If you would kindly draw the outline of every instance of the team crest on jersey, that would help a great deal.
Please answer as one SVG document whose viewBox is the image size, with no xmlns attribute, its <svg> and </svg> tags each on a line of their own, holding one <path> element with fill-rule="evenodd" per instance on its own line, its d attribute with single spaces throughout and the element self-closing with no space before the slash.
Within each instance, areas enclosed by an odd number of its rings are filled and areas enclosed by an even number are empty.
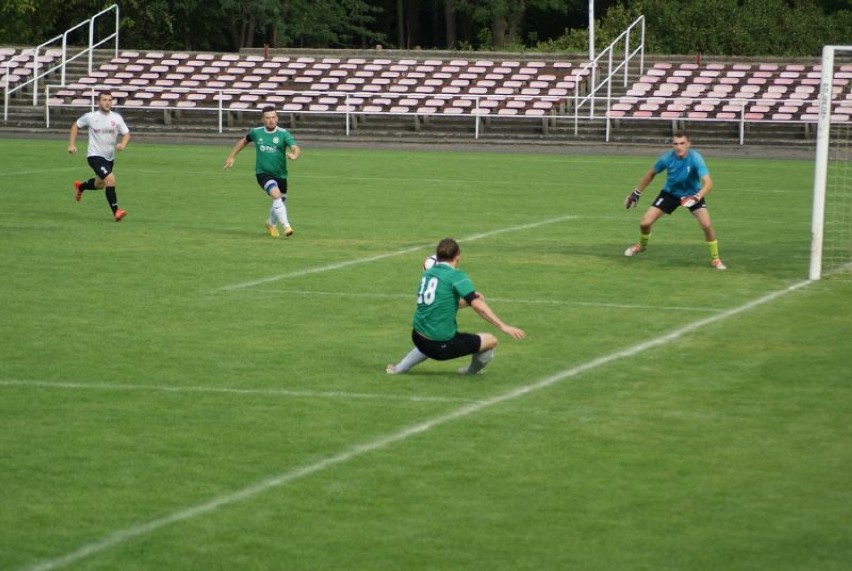
<svg viewBox="0 0 852 571">
<path fill-rule="evenodd" d="M 277 145 L 279 143 L 279 139 L 278 137 L 274 137 L 272 141 L 273 141 L 273 143 Z"/>
</svg>

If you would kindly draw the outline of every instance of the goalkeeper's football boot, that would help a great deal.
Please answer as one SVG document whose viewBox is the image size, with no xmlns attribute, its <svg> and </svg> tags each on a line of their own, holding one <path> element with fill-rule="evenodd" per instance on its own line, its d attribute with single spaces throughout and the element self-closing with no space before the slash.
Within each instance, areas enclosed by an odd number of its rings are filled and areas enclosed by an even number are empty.
<svg viewBox="0 0 852 571">
<path fill-rule="evenodd" d="M 83 190 L 81 189 L 82 185 L 82 181 L 76 180 L 73 182 L 76 193 L 75 194 L 75 201 L 79 202 L 82 198 L 83 194 Z"/>
<path fill-rule="evenodd" d="M 285 226 L 284 229 L 284 235 L 285 237 L 289 237 L 293 235 L 294 231 L 292 227 L 290 226 Z"/>
<path fill-rule="evenodd" d="M 726 270 L 727 268 L 725 264 L 723 263 L 721 259 L 717 258 L 712 260 L 711 261 L 711 265 L 714 269 L 719 270 Z"/>
<path fill-rule="evenodd" d="M 638 243 L 636 243 L 629 247 L 625 250 L 624 255 L 628 257 L 631 257 L 645 251 L 646 247 Z"/>
<path fill-rule="evenodd" d="M 266 223 L 265 226 L 270 236 L 275 238 L 279 237 L 279 232 L 277 226 L 273 224 Z"/>
<path fill-rule="evenodd" d="M 116 222 L 120 222 L 126 215 L 126 211 L 120 209 L 116 209 L 114 213 L 114 218 Z"/>
</svg>

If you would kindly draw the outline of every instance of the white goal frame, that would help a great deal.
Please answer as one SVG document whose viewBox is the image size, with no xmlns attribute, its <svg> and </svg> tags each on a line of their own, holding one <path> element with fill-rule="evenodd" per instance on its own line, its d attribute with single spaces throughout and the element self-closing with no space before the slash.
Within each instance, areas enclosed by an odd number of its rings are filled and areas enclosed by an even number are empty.
<svg viewBox="0 0 852 571">
<path fill-rule="evenodd" d="M 810 280 L 819 280 L 823 274 L 823 248 L 827 182 L 828 178 L 828 166 L 830 150 L 830 137 L 832 114 L 832 102 L 835 52 L 849 52 L 852 56 L 852 45 L 832 45 L 823 47 L 819 102 L 819 115 L 817 137 L 813 196 L 812 227 L 812 234 L 809 276 Z"/>
</svg>

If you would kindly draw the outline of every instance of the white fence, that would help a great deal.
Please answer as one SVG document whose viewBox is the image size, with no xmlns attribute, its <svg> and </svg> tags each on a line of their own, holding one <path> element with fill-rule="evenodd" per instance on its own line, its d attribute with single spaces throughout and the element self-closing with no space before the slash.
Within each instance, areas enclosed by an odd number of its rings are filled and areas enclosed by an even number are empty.
<svg viewBox="0 0 852 571">
<path fill-rule="evenodd" d="M 63 33 L 49 40 L 30 50 L 25 50 L 24 54 L 31 59 L 26 64 L 26 68 L 32 71 L 32 78 L 13 85 L 7 80 L 4 90 L 4 121 L 8 120 L 9 98 L 16 93 L 32 85 L 32 104 L 37 106 L 40 89 L 40 81 L 48 75 L 57 71 L 61 74 L 61 83 L 65 85 L 67 64 L 79 58 L 87 57 L 89 74 L 93 69 L 93 58 L 95 49 L 114 39 L 114 54 L 118 55 L 119 37 L 119 8 L 115 4 L 98 13 L 91 18 L 70 28 Z M 68 39 L 71 34 L 81 28 L 88 28 L 88 47 L 69 57 Z M 96 27 L 99 22 L 110 21 L 106 17 L 112 13 L 113 30 L 100 40 L 96 40 Z M 58 62 L 52 65 L 52 56 L 48 62 L 44 56 L 49 52 L 56 52 L 58 56 Z M 12 59 L 4 62 L 7 77 L 12 75 Z"/>
<path fill-rule="evenodd" d="M 679 124 L 724 123 L 737 125 L 740 145 L 745 145 L 748 124 L 785 124 L 816 125 L 819 115 L 805 112 L 782 119 L 773 118 L 773 113 L 759 114 L 748 111 L 756 101 L 746 99 L 692 98 L 690 105 L 677 112 L 666 112 L 641 116 L 613 116 L 612 107 L 620 98 L 570 94 L 562 97 L 522 95 L 477 95 L 405 94 L 386 92 L 276 91 L 223 89 L 210 91 L 206 95 L 214 104 L 186 106 L 184 101 L 171 104 L 161 101 L 154 105 L 125 108 L 171 113 L 190 114 L 201 113 L 216 114 L 219 133 L 223 132 L 231 114 L 256 111 L 265 104 L 273 104 L 281 114 L 329 116 L 341 118 L 341 129 L 349 137 L 361 120 L 370 116 L 407 117 L 415 123 L 440 118 L 469 118 L 476 139 L 480 138 L 484 120 L 520 119 L 541 122 L 545 129 L 550 125 L 573 122 L 575 126 L 582 121 L 599 121 L 605 124 L 604 142 L 609 142 L 614 128 L 621 123 L 656 121 L 672 121 L 673 127 Z M 94 109 L 96 92 L 92 89 L 88 103 L 51 105 L 50 87 L 47 87 L 46 127 L 51 125 L 51 108 L 77 108 Z M 778 104 L 794 105 L 808 110 L 818 105 L 818 100 L 800 99 L 763 99 L 758 102 L 768 107 Z M 682 104 L 683 97 L 639 99 L 639 103 L 654 100 L 657 105 Z M 321 101 L 335 98 L 337 105 L 318 103 L 301 105 L 287 102 L 302 97 Z M 714 116 L 699 116 L 692 109 L 704 106 L 727 110 Z M 852 106 L 846 112 L 840 107 L 832 118 L 837 122 L 852 121 Z M 257 98 L 254 104 L 244 103 L 236 107 L 227 100 L 241 97 Z M 581 102 L 590 103 L 589 108 L 601 111 L 589 113 L 581 109 Z M 426 105 L 443 101 L 443 106 Z"/>
</svg>

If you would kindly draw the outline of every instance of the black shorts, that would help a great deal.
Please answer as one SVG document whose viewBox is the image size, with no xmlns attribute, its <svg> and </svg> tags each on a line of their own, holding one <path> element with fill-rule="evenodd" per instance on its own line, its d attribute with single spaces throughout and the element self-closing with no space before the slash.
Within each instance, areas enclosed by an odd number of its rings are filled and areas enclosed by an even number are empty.
<svg viewBox="0 0 852 571">
<path fill-rule="evenodd" d="M 671 214 L 676 209 L 681 206 L 680 201 L 681 199 L 665 191 L 661 191 L 651 205 L 661 210 L 667 214 Z M 707 207 L 703 197 L 699 202 L 689 208 L 690 212 Z"/>
<path fill-rule="evenodd" d="M 260 173 L 255 175 L 258 183 L 264 190 L 269 195 L 269 183 L 273 180 L 283 196 L 286 197 L 287 191 L 287 179 L 278 178 L 270 174 L 264 173 Z"/>
<path fill-rule="evenodd" d="M 110 161 L 100 156 L 90 156 L 86 158 L 88 163 L 98 178 L 104 180 L 113 171 L 114 161 Z"/>
<path fill-rule="evenodd" d="M 414 344 L 422 353 L 435 360 L 441 361 L 448 360 L 479 352 L 481 345 L 480 335 L 458 332 L 452 339 L 444 341 L 437 341 L 431 340 L 419 334 L 416 330 L 412 330 L 412 340 Z"/>
</svg>

